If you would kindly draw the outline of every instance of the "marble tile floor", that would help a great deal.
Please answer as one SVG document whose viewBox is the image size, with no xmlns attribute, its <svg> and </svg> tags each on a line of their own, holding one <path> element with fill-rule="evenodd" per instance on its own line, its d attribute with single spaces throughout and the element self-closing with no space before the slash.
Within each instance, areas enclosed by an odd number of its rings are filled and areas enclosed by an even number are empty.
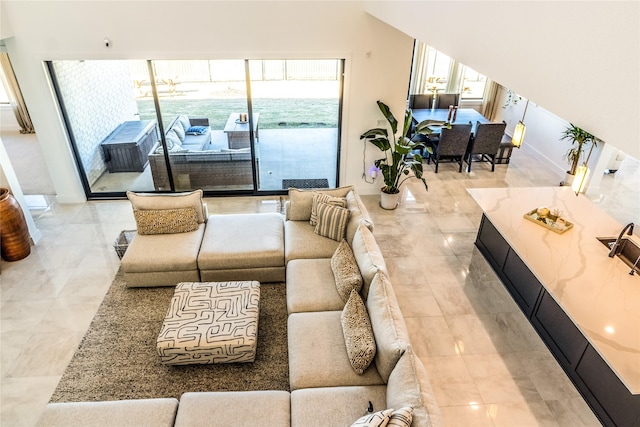
<svg viewBox="0 0 640 427">
<path fill-rule="evenodd" d="M 535 186 L 556 186 L 559 178 L 545 172 L 545 165 L 523 151 L 518 151 L 510 164 L 497 166 L 494 174 L 486 164 L 474 165 L 474 172 L 459 174 L 455 165 L 441 164 L 439 174 L 434 174 L 432 166 L 425 166 L 429 189 L 428 193 L 415 181 L 406 186 L 399 209 L 383 211 L 378 204 L 379 196 L 362 196 L 376 224 L 375 234 L 383 252 L 416 352 L 426 367 L 446 426 L 596 426 L 600 424 L 527 321 L 473 244 L 482 213 L 465 189 L 472 187 Z M 0 425 L 6 427 L 34 425 L 55 388 L 119 267 L 119 261 L 111 244 L 121 230 L 136 228 L 128 201 L 100 201 L 69 205 L 60 205 L 50 201 L 49 207 L 38 206 L 32 213 L 44 237 L 28 258 L 17 262 L 0 262 Z M 206 198 L 210 212 L 221 213 L 278 211 L 278 197 Z"/>
</svg>

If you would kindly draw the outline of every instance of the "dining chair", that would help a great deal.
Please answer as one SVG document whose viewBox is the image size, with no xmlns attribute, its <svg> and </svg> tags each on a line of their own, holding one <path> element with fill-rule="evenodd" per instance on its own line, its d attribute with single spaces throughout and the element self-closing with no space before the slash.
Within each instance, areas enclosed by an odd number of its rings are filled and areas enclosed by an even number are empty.
<svg viewBox="0 0 640 427">
<path fill-rule="evenodd" d="M 430 109 L 432 106 L 433 98 L 433 94 L 414 94 L 409 96 L 409 109 Z"/>
<path fill-rule="evenodd" d="M 469 148 L 472 125 L 470 121 L 468 124 L 453 124 L 450 128 L 442 127 L 439 140 L 429 145 L 434 153 L 427 157 L 428 165 L 432 159 L 435 164 L 435 173 L 438 173 L 438 168 L 440 161 L 445 160 L 459 162 L 459 172 L 461 172 L 466 155 Z"/>
<path fill-rule="evenodd" d="M 477 122 L 476 129 L 467 153 L 466 160 L 468 167 L 467 171 L 471 171 L 471 165 L 475 157 L 481 161 L 491 162 L 491 171 L 494 172 L 496 160 L 504 134 L 506 126 L 506 122 L 498 123 L 483 123 Z"/>
<path fill-rule="evenodd" d="M 447 109 L 451 106 L 458 106 L 459 102 L 459 94 L 455 93 L 441 93 L 443 94 L 438 94 L 437 98 L 437 102 L 436 109 Z"/>
</svg>

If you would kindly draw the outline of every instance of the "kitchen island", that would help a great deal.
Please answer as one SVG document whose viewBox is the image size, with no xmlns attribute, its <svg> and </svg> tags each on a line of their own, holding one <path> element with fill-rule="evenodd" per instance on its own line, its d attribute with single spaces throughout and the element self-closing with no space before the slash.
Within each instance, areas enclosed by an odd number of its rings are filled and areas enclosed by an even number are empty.
<svg viewBox="0 0 640 427">
<path fill-rule="evenodd" d="M 624 225 L 617 222 L 584 196 L 578 196 L 568 187 L 536 188 L 468 189 L 484 212 L 476 244 L 565 371 L 605 426 L 640 425 L 640 274 L 630 275 L 630 268 L 621 259 L 607 257 L 609 251 L 596 237 L 618 236 Z M 574 226 L 561 234 L 523 218 L 524 214 L 539 207 L 545 207 L 562 212 L 562 216 Z M 636 235 L 624 237 L 640 242 Z"/>
</svg>

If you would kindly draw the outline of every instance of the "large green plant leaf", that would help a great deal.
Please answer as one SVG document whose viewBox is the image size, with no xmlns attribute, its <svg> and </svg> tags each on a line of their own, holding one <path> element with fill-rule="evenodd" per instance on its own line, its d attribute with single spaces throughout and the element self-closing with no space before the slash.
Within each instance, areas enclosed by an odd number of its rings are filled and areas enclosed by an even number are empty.
<svg viewBox="0 0 640 427">
<path fill-rule="evenodd" d="M 391 112 L 388 106 L 382 102 L 381 101 L 377 101 L 378 106 L 384 117 L 386 118 L 390 125 L 392 132 L 393 136 L 397 133 L 397 129 L 398 123 L 396 119 Z"/>
</svg>

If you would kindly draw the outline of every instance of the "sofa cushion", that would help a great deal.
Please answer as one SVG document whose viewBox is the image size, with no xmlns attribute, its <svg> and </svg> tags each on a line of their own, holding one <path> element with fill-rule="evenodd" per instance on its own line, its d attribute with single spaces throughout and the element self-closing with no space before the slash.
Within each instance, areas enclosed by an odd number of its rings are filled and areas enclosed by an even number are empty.
<svg viewBox="0 0 640 427">
<path fill-rule="evenodd" d="M 320 203 L 318 206 L 318 220 L 314 230 L 315 233 L 339 242 L 344 238 L 347 225 L 350 213 L 348 209 L 342 208 L 325 203 Z"/>
<path fill-rule="evenodd" d="M 361 294 L 365 300 L 368 298 L 369 287 L 376 273 L 381 270 L 386 272 L 386 267 L 384 258 L 372 232 L 364 223 L 361 223 L 358 228 L 354 236 L 351 247 L 361 275 L 363 280 L 363 285 L 361 290 Z"/>
<path fill-rule="evenodd" d="M 346 197 L 347 193 L 353 189 L 352 185 L 333 189 L 313 190 L 303 190 L 294 188 L 290 188 L 288 192 L 289 200 L 288 207 L 286 213 L 286 219 L 294 221 L 310 221 L 314 191 L 315 191 L 337 197 Z"/>
<path fill-rule="evenodd" d="M 292 259 L 302 259 L 325 258 L 329 259 L 334 254 L 339 242 L 319 235 L 314 232 L 315 227 L 310 225 L 308 221 L 285 221 L 284 227 L 285 229 L 285 257 L 287 262 Z"/>
<path fill-rule="evenodd" d="M 335 286 L 342 300 L 346 303 L 350 296 L 352 290 L 359 292 L 362 286 L 362 278 L 358 266 L 351 248 L 344 238 L 338 246 L 330 261 L 331 268 L 334 275 Z"/>
<path fill-rule="evenodd" d="M 142 273 L 197 270 L 197 257 L 206 226 L 201 223 L 196 231 L 191 232 L 154 235 L 136 235 L 131 242 L 121 261 L 122 270 L 126 273 Z"/>
<path fill-rule="evenodd" d="M 202 202 L 202 197 L 203 191 L 199 189 L 189 192 L 170 194 L 136 193 L 128 190 L 126 194 L 132 205 L 133 209 L 145 210 L 166 209 L 171 209 L 193 207 L 197 213 L 198 219 L 198 223 L 204 223 L 206 219 L 204 214 L 204 210 Z"/>
<path fill-rule="evenodd" d="M 387 381 L 391 372 L 408 345 L 409 341 L 407 330 L 390 282 L 384 272 L 379 272 L 374 278 L 371 284 L 366 304 L 376 341 L 376 353 L 375 360 L 376 366 L 382 378 Z"/>
<path fill-rule="evenodd" d="M 192 206 L 187 208 L 168 209 L 156 210 L 134 210 L 134 217 L 136 221 L 137 229 L 138 234 L 145 235 L 162 234 L 179 233 L 195 231 L 199 226 L 196 212 Z"/>
<path fill-rule="evenodd" d="M 314 387 L 357 386 L 362 385 L 380 385 L 385 384 L 372 363 L 362 376 L 355 373 L 347 356 L 345 341 L 342 333 L 341 320 L 341 311 L 326 311 L 324 312 L 293 313 L 288 316 L 288 344 L 290 384 L 292 390 Z"/>
<path fill-rule="evenodd" d="M 290 392 L 279 390 L 263 390 L 261 391 L 232 391 L 210 392 L 191 392 L 185 393 L 181 396 L 174 427 L 240 426 L 251 426 L 286 427 L 290 426 Z"/>
<path fill-rule="evenodd" d="M 371 386 L 323 387 L 294 390 L 291 394 L 291 425 L 309 427 L 347 426 L 367 411 L 370 401 L 375 411 L 386 407 L 386 386 L 377 385 Z"/>
<path fill-rule="evenodd" d="M 158 398 L 156 399 L 143 399 L 89 402 L 75 402 L 53 403 L 48 404 L 37 425 L 43 427 L 110 427 L 114 426 L 131 427 L 147 426 L 168 427 L 173 426 L 178 406 L 178 400 L 174 398 Z"/>
<path fill-rule="evenodd" d="M 303 259 L 293 260 L 288 263 L 286 269 L 286 296 L 288 313 L 323 311 L 334 311 L 343 310 L 344 302 L 338 293 L 330 263 L 330 258 L 318 258 L 316 259 Z"/>
<path fill-rule="evenodd" d="M 385 427 L 389 422 L 393 409 L 387 409 L 364 415 L 355 421 L 350 427 Z"/>
<path fill-rule="evenodd" d="M 179 115 L 177 118 L 176 122 L 179 122 L 182 127 L 185 131 L 191 127 L 191 123 L 189 118 L 185 115 Z"/>
<path fill-rule="evenodd" d="M 362 223 L 372 231 L 374 230 L 373 222 L 369 215 L 367 210 L 357 193 L 353 190 L 346 194 L 347 206 L 350 212 L 350 219 L 347 227 L 346 234 L 347 241 L 351 244 L 358 226 Z"/>
<path fill-rule="evenodd" d="M 350 296 L 343 309 L 341 316 L 342 329 L 348 357 L 351 364 L 356 373 L 362 375 L 372 362 L 376 351 L 376 347 L 375 340 L 365 305 L 360 296 L 356 290 L 352 290 Z"/>
<path fill-rule="evenodd" d="M 318 212 L 317 208 L 319 203 L 326 203 L 332 205 L 341 207 L 346 209 L 346 198 L 339 197 L 335 197 L 330 195 L 317 192 L 314 192 L 312 202 L 312 207 L 310 219 L 310 225 L 314 226 L 317 224 Z"/>
<path fill-rule="evenodd" d="M 443 425 L 438 407 L 426 371 L 420 361 L 415 355 L 411 346 L 408 346 L 406 350 L 395 366 L 389 377 L 387 385 L 386 406 L 397 408 L 407 406 L 413 407 L 413 427 L 421 426 L 426 427 Z"/>
</svg>

